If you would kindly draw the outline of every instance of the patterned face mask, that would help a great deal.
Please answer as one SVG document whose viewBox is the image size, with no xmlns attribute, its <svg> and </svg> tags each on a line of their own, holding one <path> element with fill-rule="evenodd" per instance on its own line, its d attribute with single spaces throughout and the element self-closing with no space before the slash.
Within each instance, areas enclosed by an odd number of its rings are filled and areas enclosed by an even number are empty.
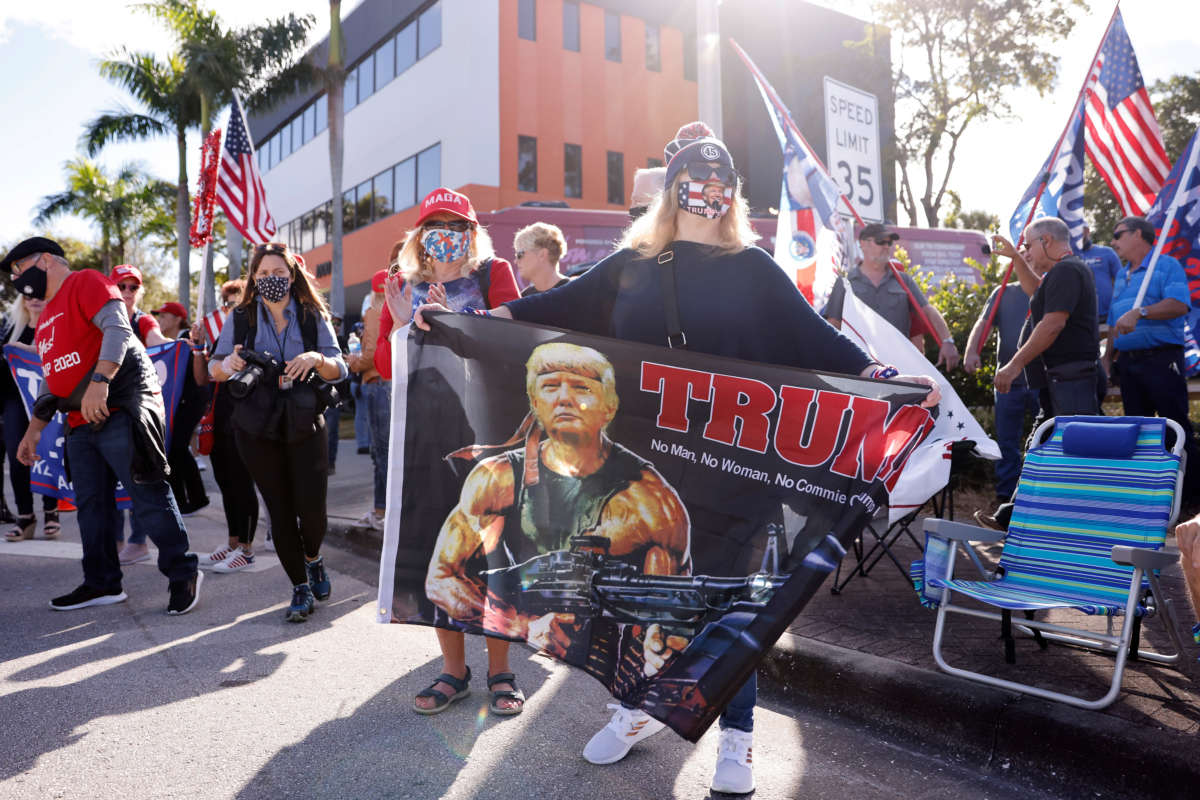
<svg viewBox="0 0 1200 800">
<path fill-rule="evenodd" d="M 268 302 L 279 302 L 287 296 L 291 283 L 289 277 L 273 276 L 256 278 L 255 287 L 259 294 Z"/>
<path fill-rule="evenodd" d="M 710 219 L 719 219 L 727 213 L 732 204 L 733 186 L 727 186 L 718 194 L 714 191 L 705 191 L 707 184 L 702 182 L 686 180 L 680 182 L 678 192 L 678 201 L 681 208 L 694 214 Z"/>
<path fill-rule="evenodd" d="M 427 254 L 435 260 L 448 263 L 463 259 L 468 253 L 471 236 L 470 231 L 457 231 L 445 229 L 431 229 L 424 232 L 422 236 L 422 244 Z"/>
</svg>

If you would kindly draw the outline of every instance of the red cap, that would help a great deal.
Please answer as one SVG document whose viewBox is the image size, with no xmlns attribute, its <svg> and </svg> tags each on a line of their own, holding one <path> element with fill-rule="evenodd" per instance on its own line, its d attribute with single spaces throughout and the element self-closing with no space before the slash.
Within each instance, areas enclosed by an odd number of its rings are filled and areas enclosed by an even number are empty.
<svg viewBox="0 0 1200 800">
<path fill-rule="evenodd" d="M 150 312 L 155 315 L 162 313 L 167 313 L 172 314 L 184 320 L 188 319 L 188 313 L 186 308 L 179 302 L 171 301 L 165 303 L 159 308 Z"/>
<path fill-rule="evenodd" d="M 473 223 L 478 222 L 475 212 L 468 198 L 464 195 L 447 188 L 441 187 L 430 192 L 421 203 L 421 211 L 416 223 L 419 227 L 431 215 L 438 212 L 447 212 Z"/>
<path fill-rule="evenodd" d="M 371 283 L 372 292 L 384 292 L 385 282 L 388 276 L 388 269 L 380 269 L 372 276 Z"/>
<path fill-rule="evenodd" d="M 118 283 L 122 280 L 131 278 L 135 280 L 140 287 L 143 283 L 142 274 L 138 268 L 132 265 L 126 264 L 113 267 L 110 276 L 114 283 Z"/>
</svg>

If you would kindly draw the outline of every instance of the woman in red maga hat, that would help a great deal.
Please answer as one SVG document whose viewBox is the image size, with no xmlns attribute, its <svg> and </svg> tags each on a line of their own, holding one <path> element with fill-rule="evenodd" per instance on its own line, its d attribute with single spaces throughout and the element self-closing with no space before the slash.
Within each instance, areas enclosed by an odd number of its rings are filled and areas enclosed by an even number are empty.
<svg viewBox="0 0 1200 800">
<path fill-rule="evenodd" d="M 444 187 L 435 189 L 423 199 L 415 227 L 407 233 L 389 269 L 390 274 L 385 287 L 386 304 L 381 321 L 375 364 L 386 364 L 385 378 L 390 378 L 390 347 L 387 341 L 394 325 L 407 325 L 416 307 L 425 302 L 437 302 L 458 312 L 467 307 L 493 308 L 520 297 L 510 263 L 494 254 L 492 241 L 481 225 L 467 196 Z M 413 710 L 421 714 L 437 714 L 469 693 L 470 670 L 466 663 L 464 634 L 439 626 L 437 634 L 443 657 L 443 670 L 435 682 L 415 696 Z M 488 688 L 491 693 L 490 710 L 495 714 L 505 716 L 522 712 L 525 697 L 517 687 L 508 662 L 509 642 L 488 637 Z"/>
</svg>

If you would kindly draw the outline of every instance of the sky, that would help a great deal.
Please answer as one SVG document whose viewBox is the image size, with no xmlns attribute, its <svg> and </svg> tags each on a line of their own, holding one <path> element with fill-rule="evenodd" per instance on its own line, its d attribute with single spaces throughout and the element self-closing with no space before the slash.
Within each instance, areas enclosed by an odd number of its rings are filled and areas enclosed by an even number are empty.
<svg viewBox="0 0 1200 800">
<path fill-rule="evenodd" d="M 172 43 L 153 18 L 128 6 L 126 0 L 43 0 L 32 3 L 0 2 L 0 97 L 9 113 L 6 125 L 0 127 L 0 152 L 4 152 L 4 191 L 0 193 L 0 241 L 11 242 L 33 232 L 34 209 L 40 199 L 63 188 L 63 163 L 76 155 L 83 125 L 102 112 L 128 103 L 123 91 L 99 77 L 95 63 L 124 45 L 165 54 Z M 1006 219 L 1060 134 L 1112 10 L 1111 0 L 1091 0 L 1091 9 L 1077 23 L 1070 37 L 1056 48 L 1061 58 L 1057 87 L 1044 99 L 1031 90 L 1018 90 L 1012 99 L 1022 118 L 977 126 L 963 139 L 951 182 L 967 210 L 984 209 Z M 1200 0 L 1126 0 L 1121 9 L 1147 84 L 1174 74 L 1200 72 Z M 328 0 L 206 0 L 229 25 L 242 25 L 291 12 L 315 14 L 314 42 L 327 30 Z M 165 139 L 106 148 L 99 160 L 110 168 L 136 160 L 156 176 L 173 181 L 178 173 L 174 139 Z M 866 20 L 872 19 L 870 0 L 814 0 Z M 85 239 L 95 235 L 84 221 L 66 217 L 52 225 L 56 232 Z M 189 184 L 194 184 L 199 150 L 198 136 L 193 133 L 188 142 Z M 361 0 L 342 0 L 343 16 Z"/>
</svg>

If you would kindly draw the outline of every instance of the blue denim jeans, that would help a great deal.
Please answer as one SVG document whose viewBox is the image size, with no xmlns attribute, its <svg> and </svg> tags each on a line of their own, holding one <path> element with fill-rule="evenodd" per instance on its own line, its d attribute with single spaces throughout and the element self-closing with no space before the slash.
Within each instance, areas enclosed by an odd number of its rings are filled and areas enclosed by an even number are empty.
<svg viewBox="0 0 1200 800">
<path fill-rule="evenodd" d="M 391 401 L 391 382 L 380 380 L 369 384 L 363 384 L 362 390 L 368 411 L 371 445 L 371 455 L 374 465 L 374 509 L 385 509 L 386 499 Z"/>
<path fill-rule="evenodd" d="M 335 467 L 338 449 L 339 429 L 339 425 L 341 409 L 337 407 L 331 407 L 325 410 L 324 415 L 328 440 L 328 464 L 331 469 Z"/>
<path fill-rule="evenodd" d="M 168 483 L 163 479 L 147 483 L 134 483 L 131 473 L 133 446 L 131 417 L 117 410 L 98 431 L 87 425 L 72 429 L 66 439 L 66 453 L 75 492 L 83 554 L 84 584 L 100 591 L 111 592 L 120 590 L 122 577 L 117 555 L 117 536 L 124 522 L 115 502 L 115 486 L 119 480 L 132 498 L 132 517 L 138 529 L 144 531 L 158 548 L 158 568 L 173 584 L 189 580 L 197 571 L 197 557 L 188 554 L 189 544 L 183 521 Z"/>
<path fill-rule="evenodd" d="M 995 392 L 995 426 L 996 438 L 1002 456 L 995 468 L 997 497 L 1009 499 L 1015 491 L 1022 465 L 1023 454 L 1022 449 L 1025 417 L 1027 412 L 1036 417 L 1039 410 L 1039 392 L 1024 385 L 1012 387 L 1007 393 Z"/>
<path fill-rule="evenodd" d="M 355 381 L 352 385 L 352 392 L 355 403 L 355 431 L 356 445 L 358 449 L 369 448 L 371 443 L 370 429 L 367 404 L 363 392 L 361 382 Z"/>
</svg>

